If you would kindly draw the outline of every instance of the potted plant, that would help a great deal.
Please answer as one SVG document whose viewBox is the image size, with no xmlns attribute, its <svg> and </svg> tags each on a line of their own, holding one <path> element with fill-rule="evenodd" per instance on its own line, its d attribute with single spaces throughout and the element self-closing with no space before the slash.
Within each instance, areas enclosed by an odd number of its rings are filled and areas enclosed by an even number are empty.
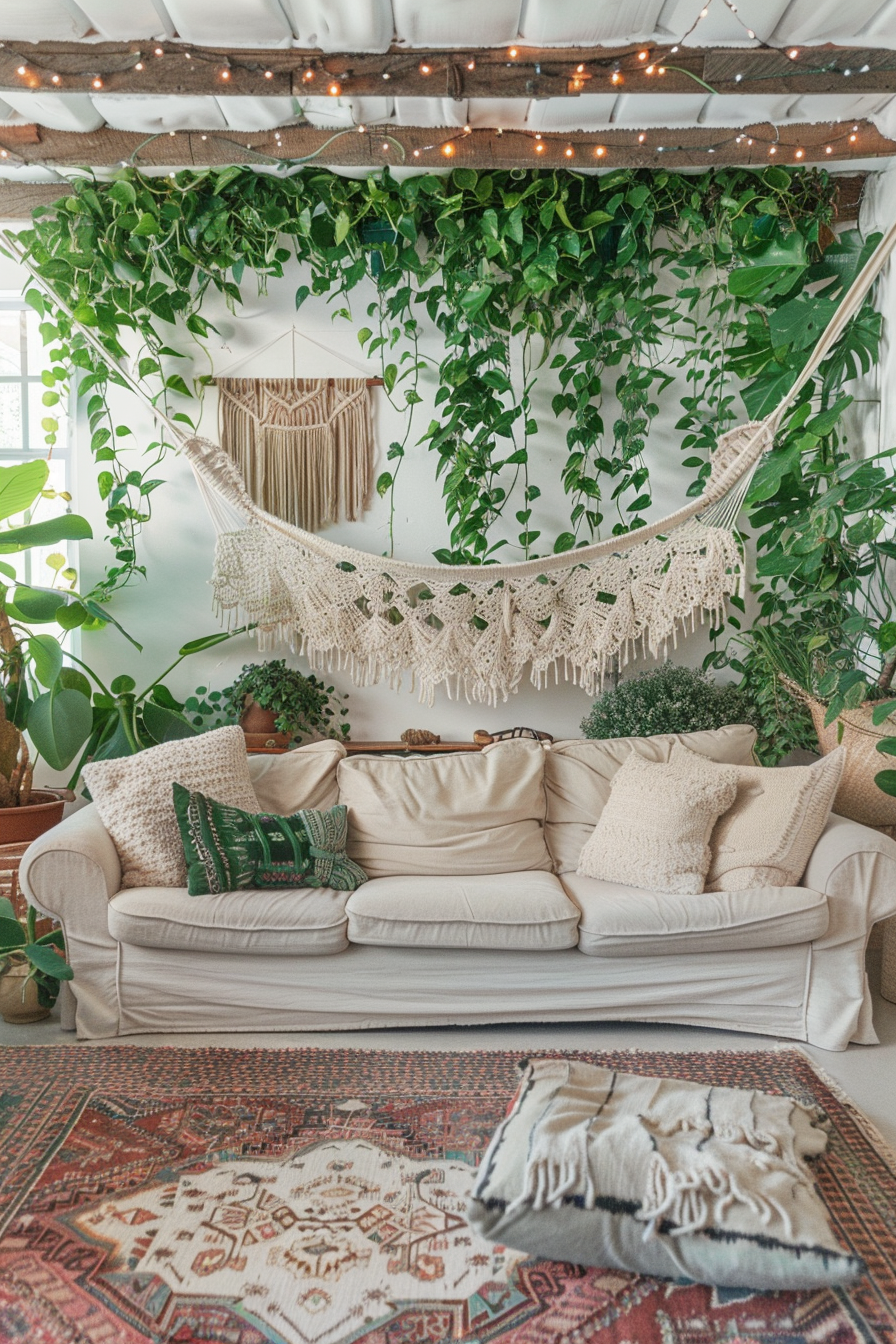
<svg viewBox="0 0 896 1344">
<path fill-rule="evenodd" d="M 227 710 L 239 723 L 247 737 L 247 744 L 254 747 L 285 746 L 298 737 L 349 739 L 350 727 L 347 721 L 348 707 L 343 696 L 312 674 L 307 676 L 280 660 L 246 665 L 232 685 L 224 691 L 224 702 Z"/>
<path fill-rule="evenodd" d="M 47 1016 L 57 996 L 60 980 L 72 980 L 72 969 L 63 958 L 64 940 L 60 928 L 37 934 L 37 912 L 29 906 L 24 922 L 17 917 L 11 902 L 6 898 L 0 898 L 0 1011 L 5 1021 L 22 1024 L 37 1021 Z"/>
<path fill-rule="evenodd" d="M 581 726 L 584 737 L 601 739 L 711 730 L 735 723 L 755 723 L 755 709 L 748 694 L 732 684 L 717 684 L 702 671 L 666 662 L 660 667 L 623 681 L 599 696 Z"/>
<path fill-rule="evenodd" d="M 892 521 L 896 507 L 896 484 L 891 451 L 856 463 L 841 456 L 828 470 L 824 488 L 803 511 L 792 516 L 774 549 L 758 559 L 758 574 L 772 578 L 774 603 L 770 619 L 757 623 L 746 638 L 756 667 L 765 667 L 811 715 L 820 751 L 825 754 L 841 743 L 846 747 L 846 763 L 834 810 L 866 825 L 896 827 L 896 799 L 890 796 L 891 771 L 881 782 L 880 742 L 893 735 L 893 684 L 896 673 L 896 597 L 892 584 L 892 563 L 896 556 L 896 542 L 892 538 Z"/>
</svg>

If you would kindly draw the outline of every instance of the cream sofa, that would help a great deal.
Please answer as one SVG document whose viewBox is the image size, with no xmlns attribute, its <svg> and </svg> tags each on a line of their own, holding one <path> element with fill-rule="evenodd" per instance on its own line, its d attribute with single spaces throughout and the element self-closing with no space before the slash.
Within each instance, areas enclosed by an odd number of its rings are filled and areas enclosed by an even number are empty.
<svg viewBox="0 0 896 1344">
<path fill-rule="evenodd" d="M 508 742 L 474 753 L 421 757 L 350 756 L 337 743 L 319 743 L 282 756 L 251 758 L 250 770 L 261 809 L 281 813 L 344 802 L 349 810 L 349 851 L 371 878 L 352 894 L 328 890 L 250 891 L 191 898 L 182 888 L 123 889 L 116 848 L 91 804 L 31 845 L 21 865 L 21 884 L 33 904 L 62 922 L 73 969 L 74 1022 L 81 1037 L 93 1039 L 147 1032 L 313 1030 L 498 1022 L 620 1020 L 690 1024 L 783 1036 L 834 1050 L 876 1041 L 864 965 L 865 946 L 873 924 L 896 912 L 896 843 L 860 825 L 833 816 L 812 855 L 801 886 L 681 897 L 576 876 L 578 856 L 608 796 L 611 779 L 630 751 L 664 761 L 675 737 L 606 741 Z M 736 726 L 680 738 L 692 749 L 723 763 L 750 764 L 755 734 L 750 727 Z"/>
</svg>

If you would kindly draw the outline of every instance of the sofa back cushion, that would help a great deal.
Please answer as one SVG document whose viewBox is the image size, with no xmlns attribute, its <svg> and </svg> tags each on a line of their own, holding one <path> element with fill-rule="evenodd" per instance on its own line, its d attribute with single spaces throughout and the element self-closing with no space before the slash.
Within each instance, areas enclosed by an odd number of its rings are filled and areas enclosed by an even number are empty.
<svg viewBox="0 0 896 1344">
<path fill-rule="evenodd" d="M 555 742 L 545 753 L 545 782 L 546 805 L 545 838 L 557 873 L 575 872 L 582 849 L 592 834 L 609 796 L 611 782 L 618 769 L 633 751 L 649 761 L 667 762 L 674 744 L 680 742 L 693 752 L 723 764 L 752 765 L 756 731 L 749 725 L 732 725 L 717 730 L 680 734 L 668 734 L 645 738 L 633 737 L 601 740 L 575 739 Z"/>
<path fill-rule="evenodd" d="M 287 817 L 301 810 L 327 811 L 338 803 L 337 766 L 346 755 L 344 745 L 332 739 L 311 743 L 279 755 L 258 755 L 249 758 L 248 768 L 260 810 Z"/>
<path fill-rule="evenodd" d="M 544 838 L 543 748 L 537 742 L 521 740 L 495 744 L 482 751 L 421 757 L 350 756 L 338 766 L 339 802 L 348 806 L 349 824 L 348 853 L 371 878 L 404 875 L 468 875 L 551 869 L 551 861 Z"/>
</svg>

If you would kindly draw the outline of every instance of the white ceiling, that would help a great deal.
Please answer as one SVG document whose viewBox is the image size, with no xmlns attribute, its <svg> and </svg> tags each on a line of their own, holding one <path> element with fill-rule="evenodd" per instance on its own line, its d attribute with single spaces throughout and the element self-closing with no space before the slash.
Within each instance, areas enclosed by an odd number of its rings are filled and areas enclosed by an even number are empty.
<svg viewBox="0 0 896 1344">
<path fill-rule="evenodd" d="M 677 41 L 693 23 L 707 0 L 440 0 L 240 0 L 83 0 L 0 0 L 0 40 L 143 40 L 151 37 L 183 40 L 203 45 L 259 47 L 317 47 L 324 51 L 385 51 L 392 42 L 420 48 L 497 46 L 516 41 L 533 45 L 614 45 L 637 41 Z M 838 42 L 842 44 L 881 46 L 896 45 L 896 0 L 739 0 L 738 16 L 763 40 L 776 44 Z M 744 44 L 745 28 L 721 0 L 711 0 L 708 14 L 690 39 L 695 45 Z"/>
<path fill-rule="evenodd" d="M 737 17 L 723 0 L 440 0 L 249 0 L 0 0 L 0 41 L 101 40 L 145 41 L 150 38 L 228 47 L 315 47 L 325 51 L 383 51 L 395 43 L 419 48 L 500 46 L 512 42 L 537 45 L 611 45 L 636 41 L 673 42 L 684 38 L 706 4 L 708 12 L 687 40 L 690 45 L 749 45 L 745 24 L 773 45 L 824 43 L 896 47 L 896 0 L 739 0 Z M 607 92 L 538 101 L 523 99 L 453 101 L 447 98 L 310 98 L 298 100 L 304 115 L 314 126 L 339 128 L 354 125 L 514 127 L 565 133 L 623 128 L 739 127 L 759 123 L 831 122 L 870 118 L 883 134 L 896 138 L 896 97 L 853 93 L 844 79 L 844 92 L 832 95 L 710 95 L 696 88 L 692 94 L 652 95 Z M 89 132 L 104 126 L 150 135 L 177 129 L 257 132 L 301 121 L 291 98 L 142 96 L 31 93 L 25 90 L 0 94 L 0 126 L 35 122 L 58 130 Z"/>
</svg>

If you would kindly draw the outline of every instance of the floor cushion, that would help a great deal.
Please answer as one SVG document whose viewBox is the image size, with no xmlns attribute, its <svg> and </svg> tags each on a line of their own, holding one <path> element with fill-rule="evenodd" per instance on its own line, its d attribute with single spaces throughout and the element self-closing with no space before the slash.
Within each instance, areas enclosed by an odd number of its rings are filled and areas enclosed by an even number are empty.
<svg viewBox="0 0 896 1344">
<path fill-rule="evenodd" d="M 478 753 L 457 753 L 424 757 L 350 756 L 338 765 L 339 802 L 349 807 L 348 855 L 372 878 L 400 875 L 475 875 L 552 869 L 544 838 L 543 747 L 536 741 L 517 740 L 493 745 Z"/>
<path fill-rule="evenodd" d="M 864 1263 L 839 1246 L 816 1188 L 809 1160 L 821 1155 L 828 1142 L 822 1113 L 788 1098 L 758 1091 L 628 1074 L 567 1059 L 541 1059 L 527 1065 L 513 1104 L 482 1160 L 467 1217 L 473 1229 L 494 1242 L 543 1258 L 756 1291 L 822 1288 L 853 1280 L 863 1272 Z"/>
<path fill-rule="evenodd" d="M 574 872 L 578 865 L 581 851 L 592 834 L 608 797 L 613 776 L 632 752 L 654 762 L 667 762 L 673 746 L 678 741 L 693 752 L 723 764 L 752 765 L 756 731 L 748 725 L 733 725 L 716 730 L 640 738 L 632 737 L 601 740 L 575 739 L 558 741 L 545 750 L 544 781 L 546 799 L 545 838 L 557 873 Z"/>
<path fill-rule="evenodd" d="M 577 941 L 578 909 L 567 898 L 557 878 L 545 872 L 521 872 L 496 875 L 446 876 L 400 876 L 370 880 L 352 894 L 346 906 L 349 923 L 349 942 L 385 946 L 543 951 L 574 947 Z"/>
<path fill-rule="evenodd" d="M 830 922 L 826 896 L 803 887 L 764 887 L 732 892 L 680 895 L 636 889 L 622 883 L 599 880 L 568 872 L 560 879 L 567 894 L 581 912 L 578 950 L 599 957 L 661 956 L 669 953 L 732 951 L 806 943 L 824 935 Z"/>
<path fill-rule="evenodd" d="M 305 888 L 266 890 L 248 889 L 220 894 L 189 896 L 185 888 L 145 888 L 119 892 L 108 904 L 108 925 L 111 936 L 120 942 L 142 947 L 262 955 L 277 954 L 320 955 L 344 951 L 347 946 L 345 905 L 349 893 L 325 888 Z"/>
</svg>

